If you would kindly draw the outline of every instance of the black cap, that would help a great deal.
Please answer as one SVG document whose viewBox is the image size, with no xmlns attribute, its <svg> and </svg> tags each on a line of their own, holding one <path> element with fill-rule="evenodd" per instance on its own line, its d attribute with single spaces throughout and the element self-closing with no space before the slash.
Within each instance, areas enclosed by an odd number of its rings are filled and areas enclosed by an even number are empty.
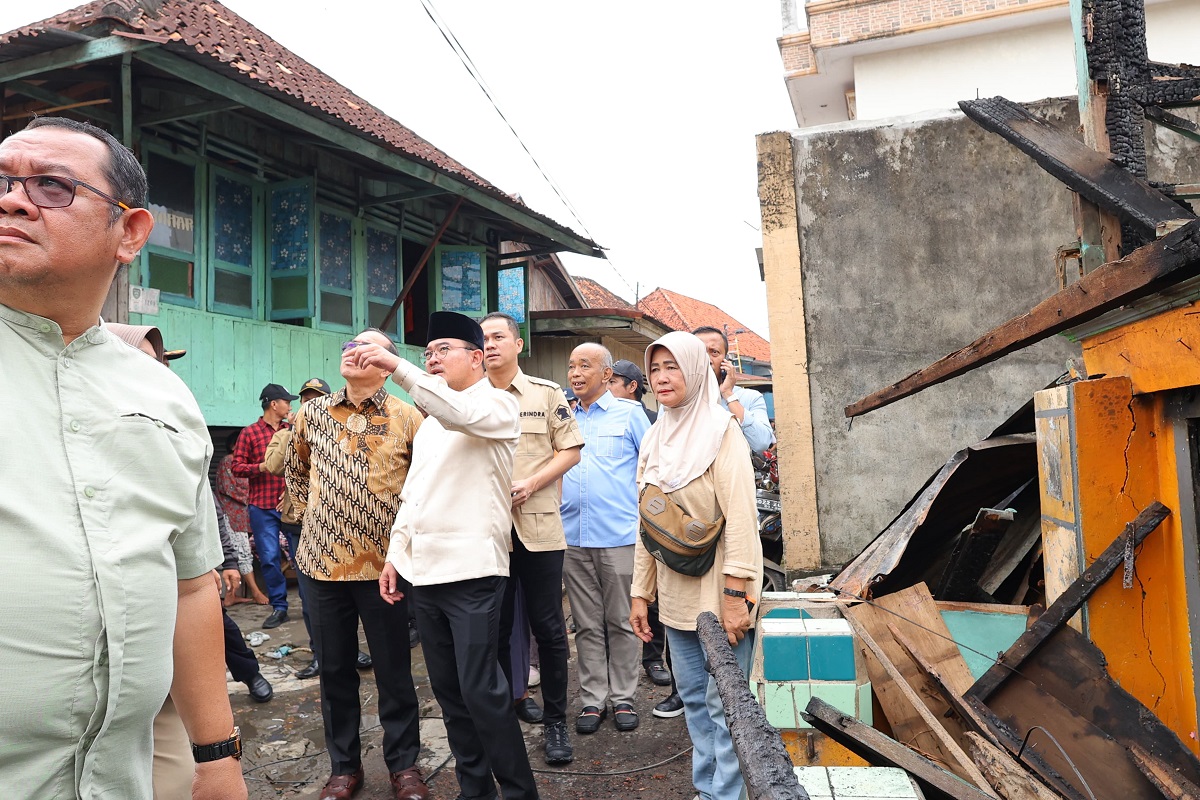
<svg viewBox="0 0 1200 800">
<path fill-rule="evenodd" d="M 478 348 L 482 350 L 484 346 L 484 337 L 482 329 L 477 321 L 467 316 L 455 312 L 441 311 L 435 311 L 430 316 L 426 343 L 446 338 L 454 338 L 474 344 Z"/>
<path fill-rule="evenodd" d="M 279 384 L 270 383 L 265 386 L 260 395 L 259 401 L 264 403 L 275 400 L 283 400 L 294 401 L 299 397 L 291 394 Z"/>
<path fill-rule="evenodd" d="M 564 389 L 565 398 L 569 401 L 574 401 L 578 399 L 573 390 L 569 386 Z"/>
<path fill-rule="evenodd" d="M 622 359 L 615 362 L 612 366 L 613 373 L 621 376 L 631 381 L 636 381 L 641 389 L 646 390 L 646 384 L 642 370 L 635 364 L 630 361 Z"/>
<path fill-rule="evenodd" d="M 299 391 L 300 395 L 307 391 L 314 391 L 324 395 L 330 395 L 332 390 L 328 383 L 319 377 L 314 377 L 306 381 Z"/>
</svg>

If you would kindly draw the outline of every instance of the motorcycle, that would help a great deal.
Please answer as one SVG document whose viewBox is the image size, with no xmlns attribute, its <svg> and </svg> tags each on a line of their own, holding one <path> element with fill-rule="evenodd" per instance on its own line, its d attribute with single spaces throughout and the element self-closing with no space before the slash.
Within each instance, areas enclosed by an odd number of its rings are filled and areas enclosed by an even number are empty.
<svg viewBox="0 0 1200 800">
<path fill-rule="evenodd" d="M 781 516 L 781 503 L 778 488 L 779 483 L 778 466 L 775 453 L 769 450 L 763 453 L 751 453 L 755 475 L 756 493 L 756 503 L 758 511 L 758 528 L 763 551 L 764 567 L 762 591 L 779 592 L 788 590 L 785 571 L 782 566 L 783 556 L 783 532 Z"/>
</svg>

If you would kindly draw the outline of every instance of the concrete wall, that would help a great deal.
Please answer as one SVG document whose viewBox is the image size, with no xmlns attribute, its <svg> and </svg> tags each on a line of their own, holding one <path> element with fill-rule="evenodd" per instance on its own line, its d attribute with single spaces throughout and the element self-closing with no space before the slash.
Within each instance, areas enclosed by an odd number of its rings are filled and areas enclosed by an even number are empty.
<svg viewBox="0 0 1200 800">
<path fill-rule="evenodd" d="M 767 298 L 773 336 L 774 382 L 789 569 L 839 564 L 853 557 L 902 510 L 908 501 L 953 452 L 980 440 L 1060 373 L 1079 347 L 1058 336 L 848 423 L 843 407 L 925 366 L 1027 310 L 1059 289 L 1054 264 L 1055 249 L 1075 239 L 1070 192 L 1009 144 L 956 113 L 935 116 L 843 125 L 759 137 L 759 158 Z M 1150 178 L 1184 183 L 1200 181 L 1200 148 L 1171 132 L 1147 126 Z M 1065 130 L 1078 130 L 1074 99 L 1042 101 L 1031 110 Z"/>
<path fill-rule="evenodd" d="M 1076 88 L 1073 35 L 1069 18 L 1063 17 L 1045 24 L 1004 29 L 1002 20 L 995 21 L 996 30 L 980 35 L 905 46 L 898 39 L 896 48 L 854 57 L 854 87 L 858 120 L 871 120 L 935 109 L 952 109 L 962 99 L 1000 95 L 1017 102 L 1028 102 L 1047 97 L 1074 95 Z M 1194 0 L 1178 0 L 1146 6 L 1149 58 L 1166 63 L 1200 63 L 1200 4 Z"/>
</svg>

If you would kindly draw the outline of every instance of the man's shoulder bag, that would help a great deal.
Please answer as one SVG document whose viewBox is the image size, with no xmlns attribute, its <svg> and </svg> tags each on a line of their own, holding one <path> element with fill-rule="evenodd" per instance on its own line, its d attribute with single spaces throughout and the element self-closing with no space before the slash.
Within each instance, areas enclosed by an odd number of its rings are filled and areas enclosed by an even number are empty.
<svg viewBox="0 0 1200 800">
<path fill-rule="evenodd" d="M 725 527 L 725 520 L 723 516 L 712 522 L 706 522 L 689 515 L 657 486 L 648 484 L 641 492 L 639 499 L 640 529 L 643 544 L 651 555 L 666 567 L 678 573 L 693 577 L 704 575 L 712 568 L 716 554 L 716 545 Z"/>
</svg>

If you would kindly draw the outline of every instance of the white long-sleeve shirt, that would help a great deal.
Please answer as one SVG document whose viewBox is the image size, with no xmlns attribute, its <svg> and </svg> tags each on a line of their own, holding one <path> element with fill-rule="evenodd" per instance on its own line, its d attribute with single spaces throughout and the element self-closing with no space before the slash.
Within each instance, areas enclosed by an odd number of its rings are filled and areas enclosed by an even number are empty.
<svg viewBox="0 0 1200 800">
<path fill-rule="evenodd" d="M 435 585 L 483 577 L 508 575 L 511 528 L 511 491 L 514 454 L 520 436 L 519 409 L 516 399 L 506 392 L 492 387 L 486 377 L 462 392 L 451 389 L 440 376 L 431 375 L 403 360 L 393 376 L 428 416 L 414 439 L 411 466 L 401 496 L 401 505 L 393 528 L 387 558 L 412 585 Z"/>
</svg>

